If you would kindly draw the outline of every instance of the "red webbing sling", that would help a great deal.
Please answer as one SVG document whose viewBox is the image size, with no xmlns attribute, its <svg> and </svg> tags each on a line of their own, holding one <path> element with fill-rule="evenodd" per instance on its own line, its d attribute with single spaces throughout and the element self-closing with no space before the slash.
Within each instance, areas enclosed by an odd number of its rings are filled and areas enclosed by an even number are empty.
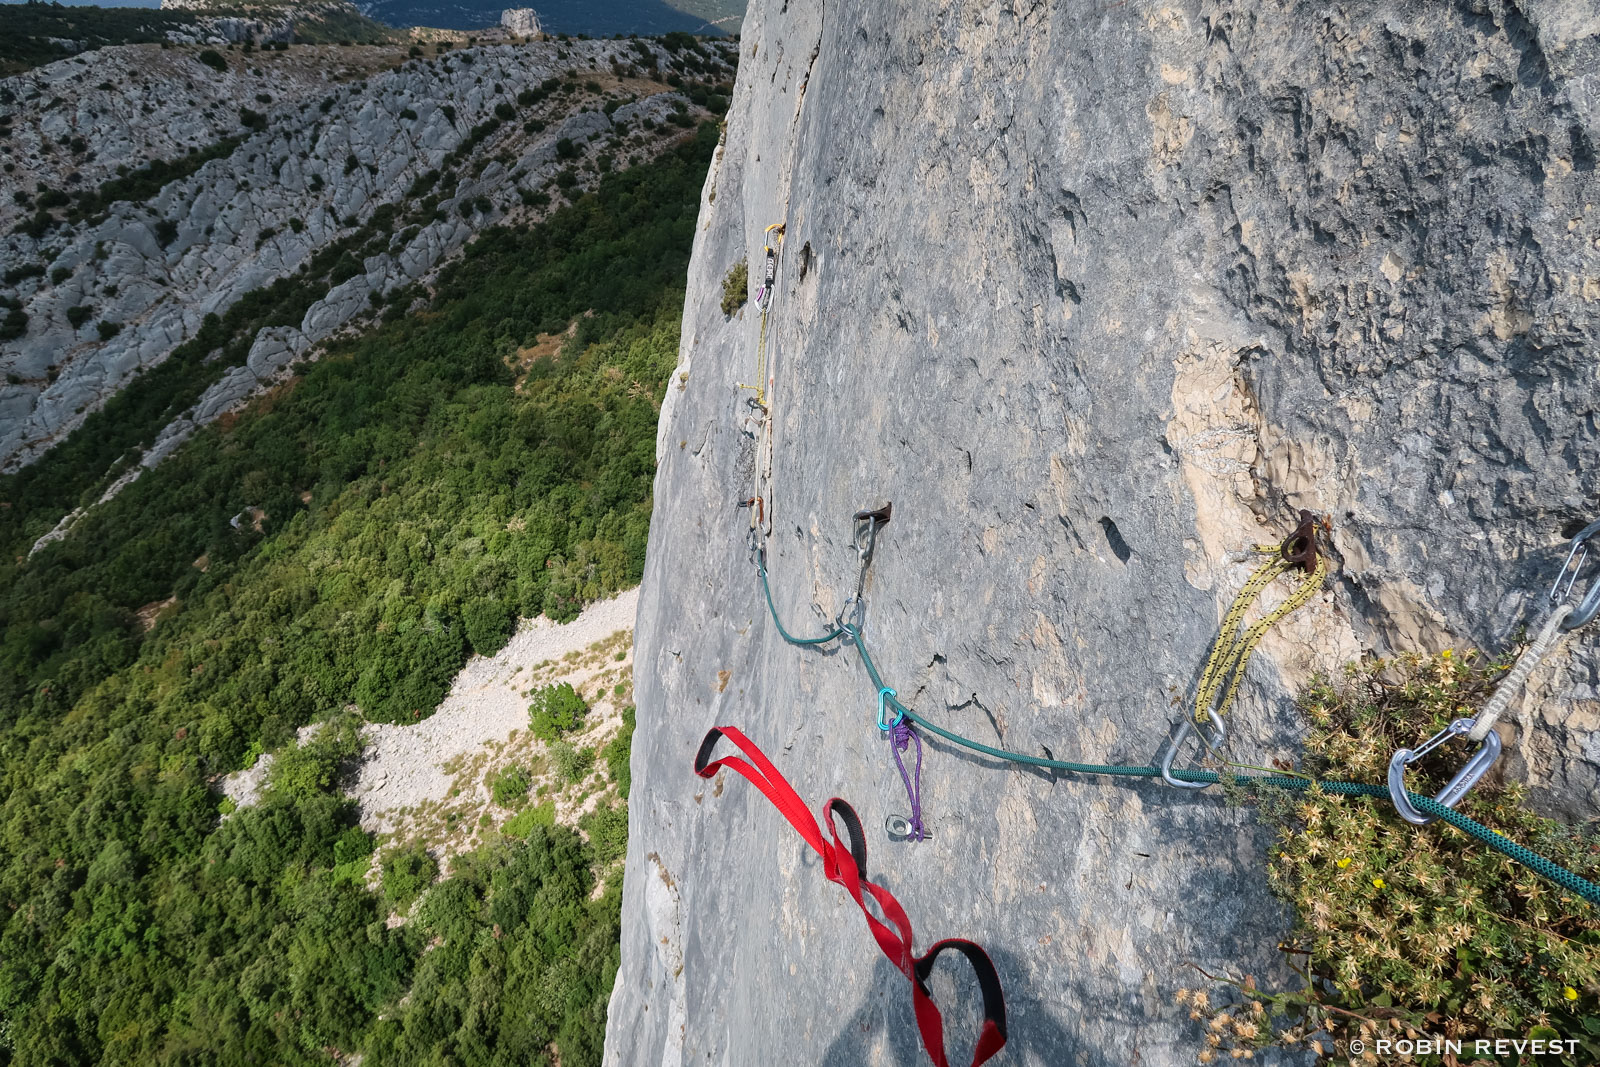
<svg viewBox="0 0 1600 1067">
<path fill-rule="evenodd" d="M 972 967 L 981 989 L 985 1018 L 972 1058 L 972 1067 L 980 1067 L 1006 1043 L 1006 1019 L 1003 992 L 993 964 L 979 945 L 961 938 L 938 941 L 921 957 L 914 956 L 912 927 L 903 908 L 889 891 L 866 879 L 865 837 L 859 817 L 849 804 L 837 798 L 829 799 L 822 812 L 833 842 L 824 841 L 819 826 L 800 797 L 761 750 L 734 727 L 718 727 L 707 733 L 695 760 L 695 771 L 701 778 L 711 778 L 724 766 L 751 781 L 823 859 L 825 877 L 845 887 L 862 911 L 881 950 L 911 982 L 915 1015 L 924 1047 L 936 1067 L 948 1067 L 944 1049 L 942 1018 L 925 983 L 939 954 L 949 948 L 961 953 Z M 719 739 L 725 737 L 746 755 L 749 761 L 733 756 L 714 761 L 709 759 Z M 869 893 L 895 929 L 876 918 L 865 904 L 863 893 Z M 843 818 L 850 839 L 848 847 L 841 840 L 833 819 L 836 813 Z"/>
</svg>

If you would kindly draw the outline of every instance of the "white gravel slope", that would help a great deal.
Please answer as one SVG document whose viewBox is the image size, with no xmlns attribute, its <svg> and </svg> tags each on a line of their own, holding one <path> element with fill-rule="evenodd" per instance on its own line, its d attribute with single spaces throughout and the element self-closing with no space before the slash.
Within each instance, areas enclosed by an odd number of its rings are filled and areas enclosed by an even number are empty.
<svg viewBox="0 0 1600 1067">
<path fill-rule="evenodd" d="M 448 797 L 454 776 L 443 768 L 452 759 L 473 754 L 490 742 L 504 742 L 528 725 L 527 699 L 522 696 L 535 665 L 586 649 L 592 644 L 634 626 L 638 590 L 633 589 L 591 606 L 572 622 L 560 625 L 544 618 L 526 621 L 504 649 L 492 657 L 473 657 L 458 675 L 447 697 L 431 717 L 415 724 L 370 724 L 362 729 L 367 743 L 362 766 L 350 794 L 360 803 L 362 826 L 373 833 L 394 829 L 389 813 Z"/>
</svg>

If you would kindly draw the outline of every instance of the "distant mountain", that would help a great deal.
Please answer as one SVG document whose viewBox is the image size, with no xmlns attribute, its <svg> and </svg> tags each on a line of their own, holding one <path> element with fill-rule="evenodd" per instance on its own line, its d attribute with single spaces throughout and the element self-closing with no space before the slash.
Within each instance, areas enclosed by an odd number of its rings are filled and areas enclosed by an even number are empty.
<svg viewBox="0 0 1600 1067">
<path fill-rule="evenodd" d="M 533 4 L 547 33 L 610 36 L 618 33 L 648 35 L 679 31 L 701 34 L 738 31 L 737 17 L 743 15 L 744 0 L 676 0 L 676 6 L 660 0 L 545 0 Z M 423 26 L 468 30 L 498 24 L 501 9 L 516 5 L 505 0 L 374 0 L 357 5 L 369 16 L 396 27 Z M 733 16 L 734 22 L 720 21 Z"/>
</svg>

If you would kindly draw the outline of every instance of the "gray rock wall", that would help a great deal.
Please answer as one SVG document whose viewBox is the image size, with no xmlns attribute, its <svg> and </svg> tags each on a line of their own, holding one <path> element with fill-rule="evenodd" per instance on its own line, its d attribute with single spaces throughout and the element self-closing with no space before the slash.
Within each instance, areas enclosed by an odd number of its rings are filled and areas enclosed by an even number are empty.
<svg viewBox="0 0 1600 1067">
<path fill-rule="evenodd" d="M 1233 757 L 1259 763 L 1297 755 L 1296 687 L 1362 653 L 1505 645 L 1532 621 L 1572 531 L 1600 515 L 1600 182 L 1595 178 L 1600 10 L 1594 2 L 1352 3 L 789 4 L 757 0 L 745 20 L 737 97 L 702 206 L 678 370 L 662 415 L 656 509 L 635 638 L 638 714 L 622 959 L 609 1017 L 608 1064 L 748 1063 L 913 1064 L 920 1060 L 905 982 L 878 956 L 858 914 L 771 807 L 742 779 L 696 780 L 690 763 L 709 726 L 736 724 L 766 749 L 814 806 L 834 794 L 854 802 L 870 830 L 873 875 L 900 896 L 924 945 L 966 935 L 990 949 L 1010 996 L 1013 1064 L 1189 1063 L 1201 1040 L 1171 995 L 1201 967 L 1283 981 L 1274 947 L 1291 918 L 1263 885 L 1263 834 L 1216 795 L 1026 772 L 930 743 L 922 779 L 933 842 L 894 845 L 880 828 L 905 800 L 856 657 L 788 648 L 768 621 L 734 501 L 749 494 L 755 442 L 740 429 L 759 330 L 753 307 L 728 321 L 718 307 L 725 271 L 748 256 L 755 285 L 765 224 L 789 225 L 772 317 L 775 507 L 770 563 L 777 603 L 791 625 L 812 632 L 853 590 L 852 510 L 895 502 L 867 586 L 866 633 L 888 681 L 910 705 L 977 739 L 1070 760 L 1146 763 L 1157 754 L 1225 609 L 1254 563 L 1242 550 L 1284 536 L 1300 506 L 1331 515 L 1338 569 L 1325 591 L 1262 642 L 1234 713 Z M 1514 706 L 1505 772 L 1531 780 L 1544 809 L 1589 818 L 1600 764 L 1600 639 L 1567 641 Z M 958 968 L 940 969 L 953 1058 L 971 1046 L 973 993 Z"/>
</svg>

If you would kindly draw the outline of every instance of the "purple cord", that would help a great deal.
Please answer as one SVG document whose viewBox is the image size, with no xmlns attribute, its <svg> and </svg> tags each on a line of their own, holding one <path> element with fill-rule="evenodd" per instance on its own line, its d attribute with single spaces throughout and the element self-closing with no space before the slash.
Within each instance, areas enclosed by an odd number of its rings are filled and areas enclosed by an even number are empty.
<svg viewBox="0 0 1600 1067">
<path fill-rule="evenodd" d="M 911 808 L 909 840 L 922 841 L 926 836 L 922 821 L 920 802 L 920 776 L 922 761 L 922 744 L 920 738 L 911 725 L 903 719 L 888 731 L 893 753 L 909 798 Z M 906 768 L 900 754 L 914 741 L 916 746 L 915 785 Z"/>
</svg>

